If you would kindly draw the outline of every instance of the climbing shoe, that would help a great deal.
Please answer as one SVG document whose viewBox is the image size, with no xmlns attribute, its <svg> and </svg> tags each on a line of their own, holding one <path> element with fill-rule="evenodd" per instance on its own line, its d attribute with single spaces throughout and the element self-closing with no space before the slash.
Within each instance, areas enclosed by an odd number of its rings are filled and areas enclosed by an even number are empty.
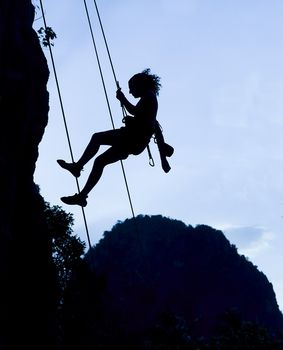
<svg viewBox="0 0 283 350">
<path fill-rule="evenodd" d="M 75 177 L 79 177 L 82 169 L 79 169 L 76 163 L 68 163 L 61 159 L 60 158 L 57 162 L 61 167 L 67 170 Z"/>
<path fill-rule="evenodd" d="M 61 197 L 61 201 L 66 204 L 71 205 L 80 205 L 81 207 L 85 207 L 87 204 L 86 197 L 84 197 L 80 194 L 76 194 L 72 196 Z"/>
</svg>

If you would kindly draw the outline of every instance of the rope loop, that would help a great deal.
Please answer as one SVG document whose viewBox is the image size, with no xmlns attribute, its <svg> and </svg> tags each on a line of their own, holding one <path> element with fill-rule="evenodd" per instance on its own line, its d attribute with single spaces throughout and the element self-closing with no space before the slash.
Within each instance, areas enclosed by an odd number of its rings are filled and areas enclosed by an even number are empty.
<svg viewBox="0 0 283 350">
<path fill-rule="evenodd" d="M 149 145 L 147 145 L 147 149 L 149 158 L 149 165 L 153 167 L 155 166 L 154 160 L 151 153 Z"/>
</svg>

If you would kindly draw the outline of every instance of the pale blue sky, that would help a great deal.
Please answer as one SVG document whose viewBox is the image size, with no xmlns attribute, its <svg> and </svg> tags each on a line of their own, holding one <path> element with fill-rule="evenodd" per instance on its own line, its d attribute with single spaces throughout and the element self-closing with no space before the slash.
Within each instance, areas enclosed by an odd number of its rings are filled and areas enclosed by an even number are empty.
<svg viewBox="0 0 283 350">
<path fill-rule="evenodd" d="M 137 157 L 128 157 L 124 165 L 136 214 L 164 215 L 191 225 L 206 224 L 223 231 L 229 240 L 265 274 L 273 285 L 279 306 L 283 311 L 283 236 L 283 153 L 283 72 L 282 68 L 283 0 L 141 0 L 101 0 L 97 2 L 117 77 L 124 92 L 128 95 L 127 81 L 134 74 L 148 67 L 161 77 L 162 88 L 160 92 L 158 118 L 164 130 L 165 139 L 176 149 L 170 163 L 173 169 L 166 175 L 161 168 L 156 145 L 151 143 L 151 149 L 156 166 L 149 167 L 147 151 Z M 58 0 L 45 0 L 44 4 L 47 22 L 57 34 L 53 50 L 74 156 L 78 158 L 94 132 L 112 128 L 82 1 Z M 40 149 L 35 178 L 45 199 L 53 205 L 60 205 L 75 218 L 74 232 L 86 241 L 81 207 L 64 205 L 60 200 L 60 196 L 71 195 L 76 192 L 76 183 L 73 177 L 57 165 L 56 158 L 71 159 L 52 69 L 50 64 L 51 73 L 48 87 L 50 94 L 49 122 Z M 116 163 L 106 168 L 101 180 L 91 193 L 85 211 L 93 245 L 99 240 L 105 230 L 110 230 L 117 221 L 132 217 L 120 164 Z M 89 6 L 111 107 L 116 127 L 121 127 L 122 111 L 115 97 L 116 87 L 103 43 L 93 3 L 89 0 Z M 90 162 L 79 179 L 81 188 L 91 168 Z M 43 25 L 38 11 L 35 30 Z M 44 49 L 49 62 L 49 51 Z M 138 102 L 130 97 L 132 103 Z"/>
</svg>

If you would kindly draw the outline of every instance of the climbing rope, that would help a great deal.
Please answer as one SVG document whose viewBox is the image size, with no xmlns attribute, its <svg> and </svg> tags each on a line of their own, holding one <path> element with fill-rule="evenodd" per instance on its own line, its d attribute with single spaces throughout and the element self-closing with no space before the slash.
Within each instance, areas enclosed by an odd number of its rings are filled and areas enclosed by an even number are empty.
<svg viewBox="0 0 283 350">
<path fill-rule="evenodd" d="M 67 138 L 70 153 L 72 161 L 73 162 L 75 161 L 74 160 L 72 148 L 70 139 L 64 107 L 58 77 L 53 53 L 49 38 L 47 38 L 49 51 L 53 70 L 54 75 L 56 84 L 57 91 L 58 93 L 61 110 Z M 85 212 L 83 207 L 81 207 L 82 211 L 83 218 L 86 231 L 89 247 L 91 250 L 91 243 L 87 222 Z M 40 0 L 40 3 L 43 20 L 45 31 L 47 31 L 47 23 L 46 19 L 42 0 Z M 78 179 L 76 177 L 76 183 L 78 191 L 79 192 L 80 192 L 80 188 Z"/>
<path fill-rule="evenodd" d="M 53 53 L 49 38 L 47 38 L 49 51 L 58 94 L 65 129 L 67 140 L 72 162 L 74 162 L 74 158 L 73 153 L 65 112 L 58 77 Z M 103 73 L 101 66 L 100 60 L 94 35 L 87 5 L 86 0 L 84 0 L 84 5 L 88 23 L 96 58 L 99 70 L 104 92 L 109 113 L 113 129 L 115 129 L 114 119 L 113 118 L 106 87 Z M 101 17 L 95 0 L 94 1 L 95 7 L 100 26 L 104 41 L 112 71 L 115 82 L 117 89 L 121 88 L 117 79 L 109 49 L 101 19 Z M 133 218 L 135 219 L 135 214 L 133 206 L 130 192 L 127 179 L 126 174 L 122 160 L 120 162 L 124 179 L 130 206 Z M 91 249 L 91 243 L 85 212 L 83 207 L 81 207 L 89 246 Z M 44 25 L 45 30 L 46 32 L 48 28 L 43 4 L 43 0 L 40 0 L 40 4 Z M 120 106 L 122 107 L 123 119 L 126 115 L 126 111 L 124 106 Z M 80 189 L 79 183 L 76 177 L 76 184 L 79 193 Z"/>
<path fill-rule="evenodd" d="M 91 22 L 90 18 L 89 11 L 86 0 L 84 0 L 84 6 L 86 14 L 88 24 L 91 36 L 95 54 L 98 66 L 103 87 L 104 92 L 111 121 L 113 129 L 115 129 L 115 127 L 111 109 L 108 96 L 103 73 L 101 66 L 100 60 L 95 39 Z M 94 3 L 102 34 L 107 52 L 110 64 L 114 79 L 117 89 L 120 89 L 119 83 L 116 77 L 116 74 L 114 68 L 113 62 L 111 57 L 110 52 L 105 33 L 96 1 L 94 0 Z M 124 167 L 122 159 L 120 162 L 123 175 L 129 201 L 133 218 L 135 218 L 135 215 L 128 183 Z M 122 106 L 123 119 L 126 114 L 125 108 Z"/>
</svg>

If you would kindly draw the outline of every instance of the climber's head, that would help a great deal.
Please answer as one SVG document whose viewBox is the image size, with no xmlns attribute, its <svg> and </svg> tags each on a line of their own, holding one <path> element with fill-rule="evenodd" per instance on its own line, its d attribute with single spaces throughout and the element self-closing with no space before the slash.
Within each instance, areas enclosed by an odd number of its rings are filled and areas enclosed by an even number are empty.
<svg viewBox="0 0 283 350">
<path fill-rule="evenodd" d="M 160 77 L 154 74 L 150 74 L 150 69 L 148 68 L 139 73 L 138 73 L 131 77 L 128 83 L 129 87 L 129 92 L 135 97 L 139 97 L 143 95 L 146 91 L 150 90 L 156 94 L 158 96 L 161 85 L 160 82 Z"/>
</svg>

